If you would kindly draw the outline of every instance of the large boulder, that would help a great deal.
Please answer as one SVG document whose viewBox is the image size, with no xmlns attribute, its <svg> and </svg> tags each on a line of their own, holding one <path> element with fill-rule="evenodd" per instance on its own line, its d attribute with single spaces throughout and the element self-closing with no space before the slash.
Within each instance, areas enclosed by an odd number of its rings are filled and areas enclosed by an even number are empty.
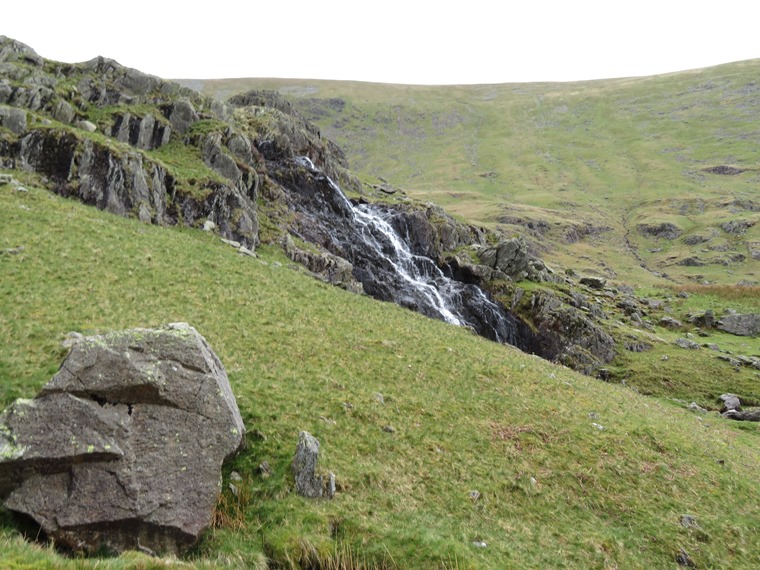
<svg viewBox="0 0 760 570">
<path fill-rule="evenodd" d="M 0 492 L 6 508 L 31 517 L 56 543 L 78 551 L 121 551 L 135 549 L 156 553 L 181 553 L 197 542 L 202 532 L 210 525 L 220 489 L 222 462 L 241 447 L 244 426 L 223 366 L 203 337 L 188 324 L 178 323 L 155 329 L 138 329 L 85 338 L 75 343 L 56 376 L 31 400 L 17 400 L 0 415 Z"/>
<path fill-rule="evenodd" d="M 755 336 L 760 334 L 760 314 L 732 314 L 723 316 L 717 323 L 717 329 L 739 336 Z"/>
</svg>

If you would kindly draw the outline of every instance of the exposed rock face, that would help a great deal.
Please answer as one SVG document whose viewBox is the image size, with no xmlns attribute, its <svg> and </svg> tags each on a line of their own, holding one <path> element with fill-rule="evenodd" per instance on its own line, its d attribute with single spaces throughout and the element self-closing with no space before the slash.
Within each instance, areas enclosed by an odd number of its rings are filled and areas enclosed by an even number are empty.
<svg viewBox="0 0 760 570">
<path fill-rule="evenodd" d="M 93 551 L 104 549 L 117 552 L 129 549 L 178 554 L 194 544 L 210 523 L 220 488 L 222 461 L 240 448 L 244 427 L 223 366 L 200 333 L 183 322 L 158 329 L 139 329 L 86 338 L 76 342 L 56 375 L 33 400 L 18 400 L 0 415 L 0 490 L 7 508 L 30 516 L 58 543 L 76 550 Z"/>
<path fill-rule="evenodd" d="M 529 298 L 524 298 L 518 308 L 519 314 L 529 321 L 530 328 L 523 327 L 518 347 L 548 359 L 557 361 L 586 374 L 591 374 L 603 364 L 611 361 L 615 355 L 615 342 L 612 336 L 580 310 L 564 302 L 556 295 L 548 291 L 537 291 Z"/>
<path fill-rule="evenodd" d="M 255 207 L 255 183 L 248 177 L 240 176 L 234 187 L 211 182 L 208 187 L 210 191 L 203 200 L 190 195 L 178 196 L 175 192 L 175 180 L 162 165 L 147 158 L 141 153 L 130 150 L 115 152 L 112 148 L 89 139 L 80 140 L 74 133 L 53 129 L 34 129 L 5 151 L 18 167 L 43 174 L 51 180 L 57 193 L 78 198 L 83 202 L 122 216 L 135 215 L 143 221 L 162 225 L 180 222 L 190 225 L 207 218 L 215 222 L 224 238 L 237 240 L 252 249 L 258 242 L 258 219 Z"/>
<path fill-rule="evenodd" d="M 478 253 L 483 264 L 492 268 L 498 270 L 516 280 L 520 280 L 526 277 L 530 268 L 529 263 L 529 257 L 525 243 L 518 239 L 511 239 L 500 242 L 496 247 L 486 247 L 481 249 Z"/>
<path fill-rule="evenodd" d="M 760 314 L 739 314 L 725 315 L 718 321 L 716 327 L 721 330 L 728 333 L 740 336 L 755 336 L 760 334 Z"/>
</svg>

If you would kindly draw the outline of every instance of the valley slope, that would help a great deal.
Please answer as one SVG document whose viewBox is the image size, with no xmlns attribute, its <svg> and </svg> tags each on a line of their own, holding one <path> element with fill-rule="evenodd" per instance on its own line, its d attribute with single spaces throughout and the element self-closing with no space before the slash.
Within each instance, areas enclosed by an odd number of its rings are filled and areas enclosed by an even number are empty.
<svg viewBox="0 0 760 570">
<path fill-rule="evenodd" d="M 266 79 L 185 80 L 185 84 L 221 98 L 250 88 L 278 90 L 345 150 L 351 166 L 367 184 L 396 186 L 415 198 L 433 201 L 467 220 L 530 236 L 535 249 L 560 264 L 637 285 L 665 285 L 675 283 L 757 284 L 760 279 L 760 161 L 760 85 L 757 81 L 760 59 L 659 76 L 567 83 L 436 86 L 415 86 L 308 80 Z M 676 229 L 669 234 L 657 229 L 671 223 Z"/>
</svg>

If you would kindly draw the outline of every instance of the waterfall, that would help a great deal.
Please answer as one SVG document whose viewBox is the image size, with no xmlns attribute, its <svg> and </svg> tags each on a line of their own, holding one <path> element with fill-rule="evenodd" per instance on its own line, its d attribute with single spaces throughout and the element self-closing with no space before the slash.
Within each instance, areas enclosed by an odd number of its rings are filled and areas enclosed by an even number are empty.
<svg viewBox="0 0 760 570">
<path fill-rule="evenodd" d="M 514 344 L 516 334 L 513 318 L 494 302 L 476 285 L 463 283 L 447 277 L 431 258 L 414 254 L 384 216 L 389 216 L 388 212 L 369 204 L 353 205 L 335 182 L 317 168 L 308 157 L 297 157 L 295 162 L 305 168 L 318 180 L 323 180 L 330 191 L 310 194 L 309 212 L 317 223 L 321 223 L 331 242 L 327 247 L 353 264 L 355 278 L 362 283 L 368 294 L 379 299 L 393 302 L 454 325 L 470 327 L 479 334 L 500 343 Z"/>
</svg>

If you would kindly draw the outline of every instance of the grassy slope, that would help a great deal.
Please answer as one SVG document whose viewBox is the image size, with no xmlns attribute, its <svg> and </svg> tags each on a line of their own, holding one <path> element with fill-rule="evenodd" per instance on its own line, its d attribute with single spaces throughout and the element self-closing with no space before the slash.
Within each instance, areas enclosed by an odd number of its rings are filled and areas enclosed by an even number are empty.
<svg viewBox="0 0 760 570">
<path fill-rule="evenodd" d="M 548 221 L 549 259 L 637 284 L 664 284 L 669 282 L 639 267 L 643 262 L 651 270 L 685 283 L 690 278 L 725 283 L 760 279 L 760 260 L 689 268 L 674 264 L 688 254 L 715 261 L 727 256 L 708 248 L 725 246 L 749 258 L 750 243 L 760 244 L 760 223 L 739 238 L 716 228 L 719 223 L 732 219 L 760 221 L 760 214 L 728 204 L 736 199 L 758 202 L 760 126 L 760 87 L 756 82 L 760 59 L 706 69 L 651 77 L 572 83 L 546 83 L 433 87 L 300 80 L 250 79 L 186 82 L 220 98 L 251 88 L 273 88 L 295 99 L 308 116 L 319 123 L 324 133 L 346 149 L 352 168 L 372 183 L 380 175 L 416 197 L 433 201 L 470 220 L 494 225 L 504 216 Z M 638 223 L 673 221 L 689 235 L 716 229 L 712 242 L 695 247 L 644 237 L 634 230 Z M 571 225 L 609 226 L 613 230 L 571 245 L 563 237 Z M 735 177 L 704 173 L 703 168 L 730 164 L 747 170 Z M 342 98 L 343 106 L 313 99 Z"/>
<path fill-rule="evenodd" d="M 0 405 L 20 396 L 30 397 L 55 371 L 64 353 L 58 346 L 67 331 L 94 332 L 182 320 L 191 322 L 206 336 L 225 364 L 248 430 L 249 447 L 233 464 L 244 477 L 239 502 L 227 494 L 220 515 L 227 525 L 210 533 L 190 561 L 197 565 L 256 566 L 267 556 L 286 565 L 307 559 L 367 561 L 397 568 L 607 568 L 675 567 L 674 556 L 683 547 L 701 567 L 751 567 L 760 565 L 760 492 L 755 481 L 760 462 L 757 426 L 731 423 L 714 416 L 698 416 L 619 386 L 610 386 L 391 305 L 383 304 L 320 283 L 294 270 L 273 251 L 263 251 L 260 261 L 242 257 L 207 233 L 159 228 L 117 218 L 31 187 L 30 193 L 13 193 L 9 186 L 0 187 L 0 250 L 24 246 L 22 253 L 0 255 Z M 338 491 L 335 501 L 305 501 L 292 494 L 287 473 L 299 429 L 313 432 L 323 444 L 323 466 L 337 473 Z M 130 555 L 114 561 L 69 561 L 17 540 L 7 519 L 0 528 L 0 567 L 162 567 L 164 563 Z M 686 513 L 696 516 L 700 529 L 684 529 L 678 519 Z M 272 476 L 264 480 L 255 469 L 264 459 L 272 465 Z"/>
</svg>

